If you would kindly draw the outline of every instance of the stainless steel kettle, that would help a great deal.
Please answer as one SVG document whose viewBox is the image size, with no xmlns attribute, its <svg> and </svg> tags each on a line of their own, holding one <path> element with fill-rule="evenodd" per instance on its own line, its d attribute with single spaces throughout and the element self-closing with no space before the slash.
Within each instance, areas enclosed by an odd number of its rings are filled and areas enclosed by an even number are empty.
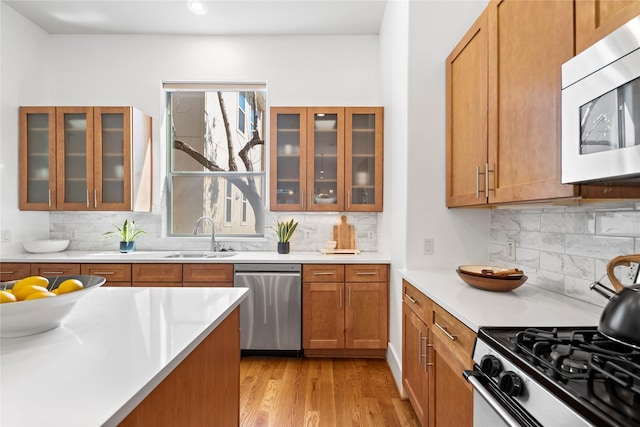
<svg viewBox="0 0 640 427">
<path fill-rule="evenodd" d="M 598 282 L 592 284 L 591 289 L 610 299 L 603 311 L 598 326 L 598 331 L 604 336 L 640 350 L 640 284 L 626 287 L 614 276 L 614 268 L 620 265 L 629 266 L 632 262 L 640 263 L 640 254 L 618 256 L 607 264 L 607 274 L 616 291 L 612 290 Z"/>
</svg>

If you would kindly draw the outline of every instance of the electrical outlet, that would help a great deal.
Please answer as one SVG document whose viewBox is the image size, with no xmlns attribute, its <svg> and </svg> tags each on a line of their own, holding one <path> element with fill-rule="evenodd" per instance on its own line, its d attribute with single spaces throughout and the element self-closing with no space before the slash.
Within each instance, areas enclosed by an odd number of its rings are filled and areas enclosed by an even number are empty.
<svg viewBox="0 0 640 427">
<path fill-rule="evenodd" d="M 514 241 L 509 240 L 506 246 L 505 246 L 503 255 L 504 259 L 508 260 L 515 261 L 515 252 L 516 250 Z"/>
<path fill-rule="evenodd" d="M 368 239 L 369 241 L 373 241 L 375 238 L 375 233 L 373 231 L 369 231 L 368 234 Z"/>
<path fill-rule="evenodd" d="M 1 242 L 6 243 L 10 243 L 11 241 L 11 232 L 12 231 L 4 229 L 6 230 L 2 230 L 0 233 L 1 239 L 0 237 Z"/>
<path fill-rule="evenodd" d="M 640 279 L 638 276 L 638 269 L 640 268 L 640 264 L 636 263 L 630 263 L 630 267 L 619 267 L 623 272 L 620 279 L 621 283 L 626 286 L 631 285 L 637 284 Z"/>
<path fill-rule="evenodd" d="M 425 238 L 423 242 L 423 254 L 426 255 L 433 255 L 434 253 L 434 239 L 432 238 Z"/>
</svg>

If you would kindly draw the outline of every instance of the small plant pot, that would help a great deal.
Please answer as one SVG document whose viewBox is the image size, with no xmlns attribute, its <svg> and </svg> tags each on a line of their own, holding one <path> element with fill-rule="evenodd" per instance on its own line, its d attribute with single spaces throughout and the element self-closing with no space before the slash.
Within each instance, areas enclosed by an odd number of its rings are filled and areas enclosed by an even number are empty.
<svg viewBox="0 0 640 427">
<path fill-rule="evenodd" d="M 277 246 L 279 255 L 280 254 L 288 254 L 290 251 L 290 242 L 278 242 L 278 246 Z"/>
<path fill-rule="evenodd" d="M 120 252 L 123 253 L 134 252 L 136 247 L 135 246 L 135 241 L 130 241 L 126 242 L 124 241 L 120 241 Z"/>
</svg>

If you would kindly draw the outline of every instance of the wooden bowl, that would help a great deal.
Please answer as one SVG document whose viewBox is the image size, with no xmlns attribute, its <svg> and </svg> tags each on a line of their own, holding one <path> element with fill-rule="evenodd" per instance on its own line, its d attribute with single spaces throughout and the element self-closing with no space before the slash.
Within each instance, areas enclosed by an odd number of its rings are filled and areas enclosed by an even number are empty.
<svg viewBox="0 0 640 427">
<path fill-rule="evenodd" d="M 488 276 L 484 277 L 463 273 L 459 268 L 456 271 L 459 276 L 464 282 L 473 287 L 480 289 L 497 292 L 505 292 L 513 290 L 525 283 L 528 278 L 525 274 L 518 279 L 510 278 L 496 278 Z"/>
</svg>

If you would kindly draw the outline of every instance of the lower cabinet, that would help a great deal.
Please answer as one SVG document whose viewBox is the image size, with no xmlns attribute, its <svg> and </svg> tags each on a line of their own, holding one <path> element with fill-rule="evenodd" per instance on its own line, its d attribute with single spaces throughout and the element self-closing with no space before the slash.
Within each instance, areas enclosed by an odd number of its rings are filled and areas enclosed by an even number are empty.
<svg viewBox="0 0 640 427">
<path fill-rule="evenodd" d="M 453 426 L 460 427 L 473 425 L 473 389 L 462 376 L 463 370 L 473 368 L 472 352 L 476 334 L 461 322 L 406 281 L 403 281 L 403 387 L 422 426 L 427 427 Z"/>
<path fill-rule="evenodd" d="M 303 349 L 306 356 L 346 356 L 385 357 L 388 341 L 388 265 L 340 265 L 315 264 L 303 266 Z"/>
<path fill-rule="evenodd" d="M 131 287 L 132 272 L 131 264 L 81 264 L 81 275 L 92 275 L 105 277 L 106 281 L 103 286 L 108 286 Z"/>
<path fill-rule="evenodd" d="M 184 287 L 233 287 L 233 264 L 220 264 L 198 263 L 182 264 L 182 282 Z"/>
</svg>

